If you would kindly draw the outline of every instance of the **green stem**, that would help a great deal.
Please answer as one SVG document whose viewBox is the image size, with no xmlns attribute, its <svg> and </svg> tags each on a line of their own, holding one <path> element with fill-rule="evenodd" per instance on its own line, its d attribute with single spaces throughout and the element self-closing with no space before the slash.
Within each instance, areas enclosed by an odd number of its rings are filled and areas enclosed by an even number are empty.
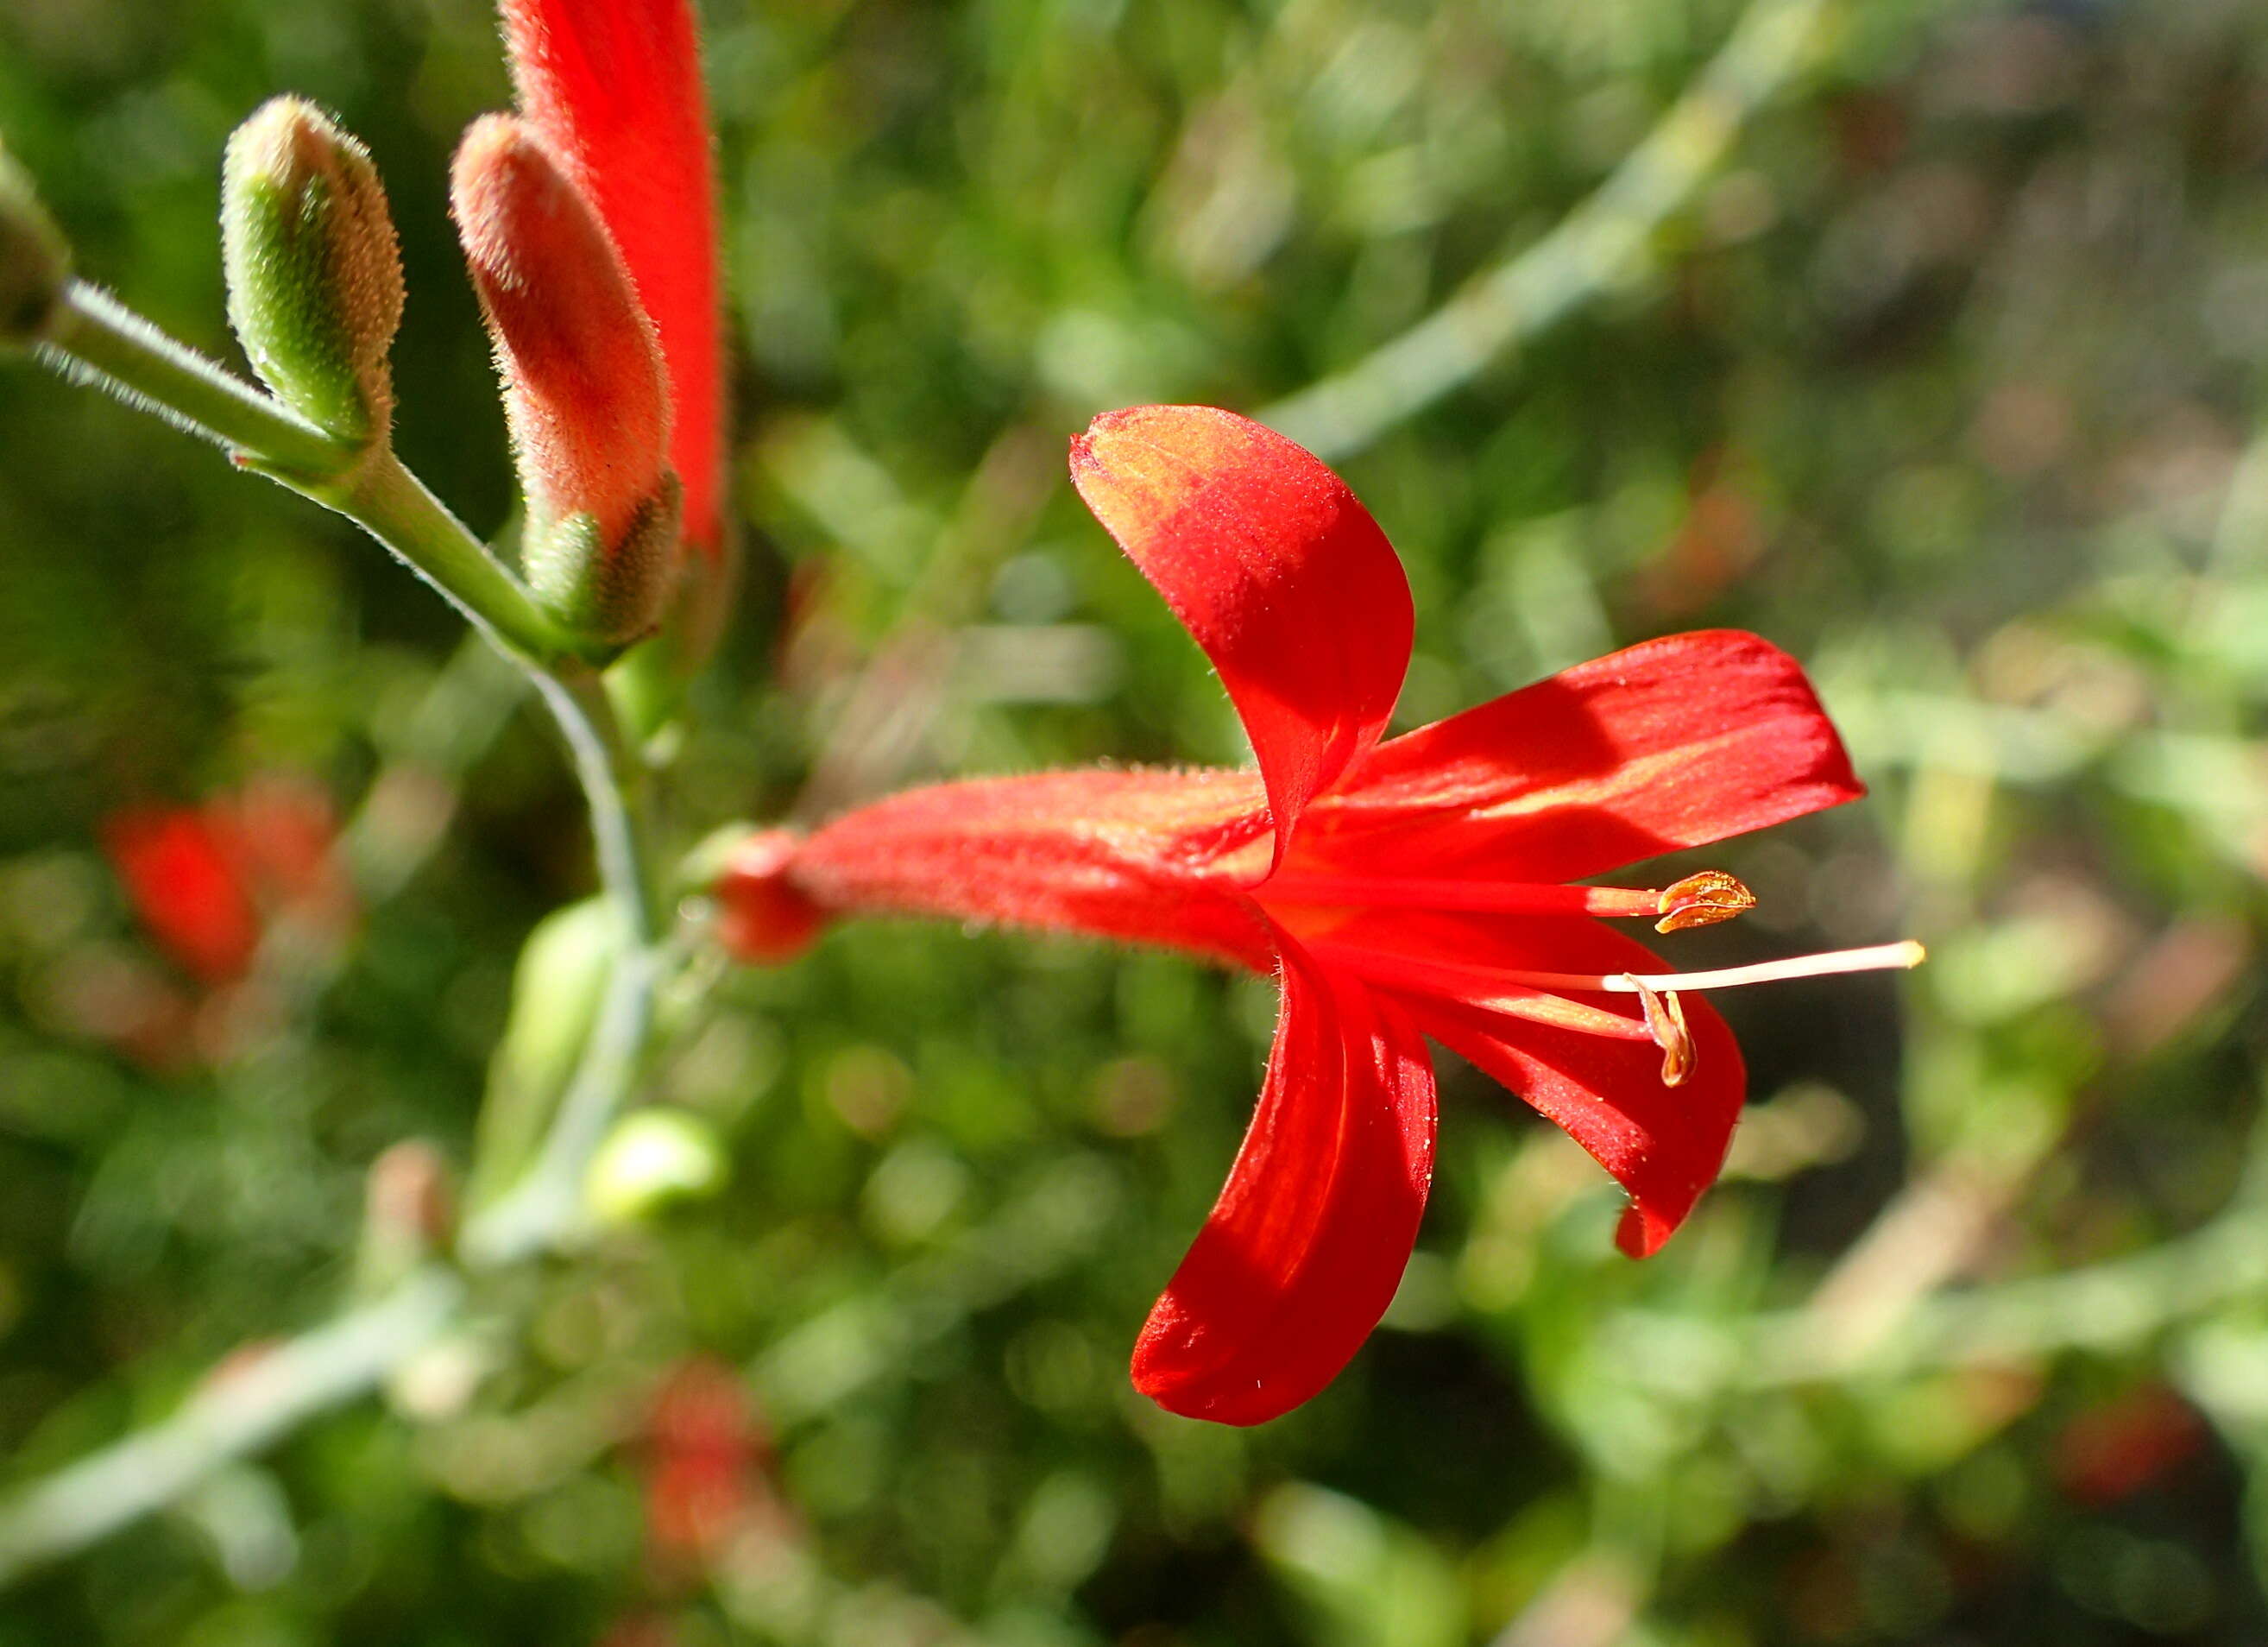
<svg viewBox="0 0 2268 1647">
<path fill-rule="evenodd" d="M 460 609 L 502 648 L 539 668 L 603 661 L 543 612 L 526 589 L 383 444 L 357 445 L 319 429 L 83 281 L 68 287 L 58 320 L 42 351 L 53 359 L 78 369 L 136 405 L 230 449 L 239 462 L 357 521 Z"/>
<path fill-rule="evenodd" d="M 107 388 L 188 430 L 282 470 L 313 478 L 337 476 L 353 464 L 358 448 L 307 423 L 84 281 L 72 281 L 44 348 L 89 368 Z"/>
<path fill-rule="evenodd" d="M 0 1505 L 0 1586 L 31 1568 L 70 1554 L 181 1496 L 225 1459 L 248 1455 L 295 1429 L 314 1415 L 358 1398 L 427 1344 L 453 1316 L 465 1290 L 455 1274 L 437 1267 L 420 1270 L 382 1299 L 290 1340 L 244 1365 L 210 1376 L 173 1415 L 14 1493 Z"/>
<path fill-rule="evenodd" d="M 643 773 L 599 679 L 587 674 L 564 679 L 538 672 L 534 679 L 568 742 L 589 804 L 595 855 L 605 895 L 618 912 L 622 939 L 584 1052 L 533 1164 L 515 1186 L 470 1221 L 462 1232 L 459 1250 L 469 1265 L 495 1266 L 532 1254 L 574 1233 L 583 1215 L 584 1185 L 589 1165 L 632 1087 L 651 1033 L 661 965 L 661 904 L 644 841 Z"/>
<path fill-rule="evenodd" d="M 272 471 L 280 481 L 356 521 L 505 650 L 541 672 L 581 659 L 582 645 L 541 609 L 526 589 L 401 462 L 388 447 L 373 448 L 357 466 L 335 481 L 306 484 L 287 473 Z"/>
<path fill-rule="evenodd" d="M 1671 214 L 1689 202 L 1724 159 L 1745 121 L 1815 60 L 1840 6 L 1837 0 L 1754 0 L 1710 65 L 1600 188 L 1539 240 L 1467 284 L 1440 309 L 1341 373 L 1261 410 L 1259 418 L 1330 462 L 1354 454 L 1394 425 L 1447 395 L 1587 301 L 1631 279 L 1648 262 L 1649 240 Z"/>
</svg>

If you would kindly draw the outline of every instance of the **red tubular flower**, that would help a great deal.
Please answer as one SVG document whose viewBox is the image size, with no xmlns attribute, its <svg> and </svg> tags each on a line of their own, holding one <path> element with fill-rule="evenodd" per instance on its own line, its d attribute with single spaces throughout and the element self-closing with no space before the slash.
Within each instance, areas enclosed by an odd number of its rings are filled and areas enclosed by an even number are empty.
<svg viewBox="0 0 2268 1647">
<path fill-rule="evenodd" d="M 1333 1378 L 1387 1308 L 1413 1245 L 1432 1175 L 1435 1099 L 1425 1037 L 1453 1047 L 1567 1131 L 1630 1192 L 1618 1243 L 1634 1257 L 1657 1251 L 1718 1173 L 1745 1092 L 1742 1059 L 1721 1018 L 1683 992 L 1778 977 L 1913 964 L 1918 946 L 1896 945 L 1720 972 L 1676 975 L 1594 917 L 1647 917 L 1664 933 L 1733 917 L 1755 899 L 1719 871 L 1647 890 L 1566 884 L 1634 860 L 1715 841 L 1857 798 L 1863 791 L 1799 665 L 1757 637 L 1725 631 L 1679 635 L 1635 646 L 1388 742 L 1380 740 L 1410 656 L 1412 607 L 1398 560 L 1370 516 L 1323 463 L 1256 423 L 1210 408 L 1152 407 L 1104 415 L 1071 447 L 1072 478 L 1089 506 L 1164 596 L 1217 668 L 1253 742 L 1259 772 L 1077 772 L 954 784 L 909 793 L 850 813 L 802 840 L 764 835 L 718 886 L 732 933 L 777 935 L 745 951 L 773 956 L 825 914 L 887 909 L 1085 931 L 1188 949 L 1278 975 L 1284 1001 L 1260 1102 L 1219 1201 L 1142 1331 L 1132 1358 L 1136 1385 L 1174 1412 L 1242 1424 L 1277 1416 Z"/>
<path fill-rule="evenodd" d="M 667 381 L 651 325 L 614 244 L 549 148 L 524 122 L 489 114 L 470 126 L 452 166 L 451 203 L 484 317 L 495 339 L 513 438 L 531 506 L 543 527 L 578 513 L 593 517 L 605 550 L 616 552 L 663 484 L 671 417 Z"/>
<path fill-rule="evenodd" d="M 719 497 L 723 420 L 715 221 L 709 132 L 693 15 L 687 0 L 501 0 L 506 45 L 519 107 L 603 218 L 658 331 L 675 407 L 669 459 L 684 489 L 684 533 L 688 543 L 714 554 L 723 543 Z"/>
</svg>

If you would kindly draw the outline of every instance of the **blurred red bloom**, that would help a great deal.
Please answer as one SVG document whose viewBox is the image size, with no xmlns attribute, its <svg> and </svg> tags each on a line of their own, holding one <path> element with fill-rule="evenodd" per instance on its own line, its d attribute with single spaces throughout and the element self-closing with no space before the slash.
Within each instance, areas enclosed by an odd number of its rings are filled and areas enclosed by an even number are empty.
<svg viewBox="0 0 2268 1647">
<path fill-rule="evenodd" d="M 1845 753 L 1797 663 L 1757 637 L 1725 631 L 1679 635 L 1635 646 L 1389 742 L 1380 741 L 1411 654 L 1412 604 L 1397 557 L 1369 514 L 1322 462 L 1256 423 L 1211 408 L 1149 407 L 1104 415 L 1071 448 L 1075 485 L 1214 663 L 1255 748 L 1258 771 L 1074 772 L 938 786 L 858 809 L 805 838 L 758 836 L 719 885 L 726 938 L 752 958 L 774 958 L 814 916 L 887 909 L 1082 931 L 1192 950 L 1278 976 L 1283 1004 L 1259 1104 L 1218 1204 L 1143 1329 L 1133 1356 L 1136 1385 L 1174 1412 L 1245 1424 L 1277 1416 L 1334 1377 L 1388 1307 L 1413 1246 L 1432 1173 L 1436 1095 L 1424 1038 L 1439 1039 L 1513 1089 L 1594 1155 L 1631 1195 L 1618 1241 L 1634 1257 L 1658 1250 L 1719 1172 L 1745 1091 L 1741 1054 L 1719 1016 L 1683 990 L 1914 962 L 1918 948 L 1904 945 L 1681 976 L 1593 917 L 1647 917 L 1665 932 L 1733 917 L 1755 901 L 1731 876 L 1710 871 L 1657 890 L 1565 885 L 1624 863 L 1746 832 L 1859 797 Z"/>
<path fill-rule="evenodd" d="M 685 541 L 712 554 L 720 549 L 723 400 L 714 196 L 709 129 L 693 12 L 687 0 L 501 0 L 505 42 L 520 110 L 604 221 L 658 334 L 671 386 L 670 459 L 683 488 Z"/>
<path fill-rule="evenodd" d="M 656 1392 L 647 1421 L 644 1496 L 647 1529 L 656 1557 L 674 1564 L 711 1565 L 740 1532 L 775 1508 L 764 1478 L 769 1459 L 769 1437 L 740 1379 L 728 1366 L 711 1359 L 695 1357 L 674 1367 Z"/>
<path fill-rule="evenodd" d="M 136 913 L 165 954 L 202 984 L 214 988 L 238 981 L 247 972 L 268 926 L 286 910 L 335 927 L 346 920 L 352 898 L 333 851 L 337 825 L 328 798 L 312 785 L 271 776 L 196 807 L 136 807 L 112 815 L 102 826 L 103 845 Z"/>
<path fill-rule="evenodd" d="M 208 986 L 231 982 L 247 971 L 259 941 L 261 923 L 238 860 L 217 821 L 202 809 L 191 808 L 137 808 L 113 815 L 102 826 L 103 845 L 137 915 L 159 947 L 187 971 Z"/>
<path fill-rule="evenodd" d="M 2163 1382 L 2150 1380 L 2075 1415 L 2058 1436 L 2053 1450 L 2054 1476 L 2066 1496 L 2082 1505 L 2098 1507 L 2117 1503 L 2144 1489 L 2202 1451 L 2208 1437 L 2207 1424 L 2193 1407 Z"/>
</svg>

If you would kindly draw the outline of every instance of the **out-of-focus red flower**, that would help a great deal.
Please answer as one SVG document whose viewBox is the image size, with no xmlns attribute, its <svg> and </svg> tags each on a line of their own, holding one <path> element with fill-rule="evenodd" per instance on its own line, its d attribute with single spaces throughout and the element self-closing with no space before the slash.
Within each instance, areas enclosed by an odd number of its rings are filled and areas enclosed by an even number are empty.
<svg viewBox="0 0 2268 1647">
<path fill-rule="evenodd" d="M 2107 1402 L 2082 1412 L 2066 1424 L 2053 1449 L 2055 1478 L 2065 1495 L 2080 1504 L 2097 1507 L 2117 1503 L 2141 1490 L 2202 1450 L 2208 1431 L 2195 1408 L 2162 1382 L 2148 1381 Z"/>
<path fill-rule="evenodd" d="M 208 986 L 225 984 L 244 975 L 257 949 L 262 926 L 237 855 L 215 819 L 202 809 L 191 808 L 136 808 L 114 815 L 102 826 L 103 845 L 136 913 L 159 947 L 186 971 Z"/>
<path fill-rule="evenodd" d="M 1134 1382 L 1171 1411 L 1243 1424 L 1277 1416 L 1333 1378 L 1387 1308 L 1411 1251 L 1433 1170 L 1435 1090 L 1424 1038 L 1436 1038 L 1506 1084 L 1592 1153 L 1631 1193 L 1618 1241 L 1634 1257 L 1658 1250 L 1719 1172 L 1745 1089 L 1741 1054 L 1719 1016 L 1683 992 L 1773 978 L 1913 964 L 1919 949 L 1903 944 L 1712 973 L 1676 974 L 1594 917 L 1648 918 L 1664 933 L 1732 918 L 1755 901 L 1732 876 L 1708 871 L 1658 889 L 1566 885 L 1628 862 L 1738 835 L 1859 796 L 1842 745 L 1796 662 L 1751 634 L 1683 634 L 1632 647 L 1390 742 L 1380 742 L 1410 654 L 1413 609 L 1399 560 L 1367 512 L 1319 460 L 1254 422 L 1211 408 L 1149 407 L 1104 415 L 1071 447 L 1072 478 L 1089 506 L 1164 597 L 1214 664 L 1250 736 L 1259 771 L 1074 772 L 937 786 L 856 809 L 804 839 L 763 835 L 718 884 L 727 932 L 781 939 L 832 912 L 901 911 L 1077 930 L 1183 949 L 1278 976 L 1283 1005 L 1259 1104 L 1219 1202 L 1138 1338 Z"/>
<path fill-rule="evenodd" d="M 161 949 L 199 982 L 211 988 L 234 983 L 247 973 L 269 925 L 286 912 L 335 929 L 350 919 L 352 896 L 333 851 L 337 822 L 322 791 L 298 779 L 270 775 L 196 807 L 136 807 L 115 813 L 102 824 L 102 842 L 136 912 Z"/>
<path fill-rule="evenodd" d="M 766 1479 L 770 1439 L 741 1382 L 728 1366 L 710 1358 L 682 1362 L 668 1374 L 653 1397 L 645 1437 L 645 1509 L 647 1530 L 656 1555 L 668 1564 L 709 1566 L 753 1520 L 775 1510 Z"/>
<path fill-rule="evenodd" d="M 683 488 L 686 541 L 713 554 L 723 543 L 719 491 L 723 443 L 721 342 L 710 137 L 693 13 L 686 0 L 501 0 L 505 41 L 520 109 L 604 220 L 659 334 L 674 408 L 669 456 Z"/>
</svg>

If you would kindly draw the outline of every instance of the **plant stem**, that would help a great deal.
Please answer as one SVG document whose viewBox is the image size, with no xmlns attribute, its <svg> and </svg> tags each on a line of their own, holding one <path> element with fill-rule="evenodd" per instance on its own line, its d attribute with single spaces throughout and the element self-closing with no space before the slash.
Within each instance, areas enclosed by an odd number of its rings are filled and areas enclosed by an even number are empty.
<svg viewBox="0 0 2268 1647">
<path fill-rule="evenodd" d="M 463 1289 L 458 1278 L 445 1269 L 429 1267 L 379 1301 L 282 1344 L 241 1367 L 216 1371 L 170 1417 L 26 1488 L 0 1507 L 0 1584 L 36 1564 L 65 1555 L 180 1497 L 223 1460 L 252 1453 L 317 1414 L 362 1395 L 427 1343 L 455 1311 Z"/>
<path fill-rule="evenodd" d="M 59 320 L 41 354 L 68 370 L 77 369 L 135 405 L 229 449 L 236 460 L 360 524 L 505 650 L 540 669 L 600 660 L 540 609 L 527 591 L 382 443 L 357 446 L 320 430 L 85 282 L 74 281 L 66 290 Z"/>
<path fill-rule="evenodd" d="M 1535 336 L 1587 300 L 1631 279 L 1644 268 L 1647 239 L 1713 174 L 1746 119 L 1815 59 L 1835 6 L 1831 0 L 1753 0 L 1723 47 L 1695 82 L 1597 190 L 1535 242 L 1466 284 L 1440 309 L 1342 372 L 1263 410 L 1258 417 L 1329 462 L 1359 452 L 1393 425 L 1465 384 L 1494 360 Z"/>
<path fill-rule="evenodd" d="M 357 447 L 319 429 L 84 281 L 73 280 L 65 291 L 60 314 L 41 353 L 75 362 L 122 397 L 189 431 L 269 465 L 305 476 L 325 477 L 342 473 L 357 456 Z"/>
<path fill-rule="evenodd" d="M 632 1085 L 651 1030 L 660 970 L 660 899 L 656 888 L 657 868 L 643 847 L 643 775 L 597 677 L 587 675 L 565 679 L 537 672 L 534 678 L 571 747 L 589 806 L 594 849 L 604 893 L 617 912 L 622 935 L 591 1034 L 534 1161 L 516 1185 L 466 1224 L 459 1247 L 467 1262 L 479 1267 L 506 1263 L 552 1245 L 575 1230 L 583 1215 L 583 1188 L 589 1164 Z"/>
<path fill-rule="evenodd" d="M 276 478 L 356 521 L 487 634 L 494 643 L 541 674 L 578 656 L 578 643 L 537 606 L 526 590 L 397 458 L 390 447 L 380 447 L 335 483 L 303 484 L 284 472 Z"/>
</svg>

